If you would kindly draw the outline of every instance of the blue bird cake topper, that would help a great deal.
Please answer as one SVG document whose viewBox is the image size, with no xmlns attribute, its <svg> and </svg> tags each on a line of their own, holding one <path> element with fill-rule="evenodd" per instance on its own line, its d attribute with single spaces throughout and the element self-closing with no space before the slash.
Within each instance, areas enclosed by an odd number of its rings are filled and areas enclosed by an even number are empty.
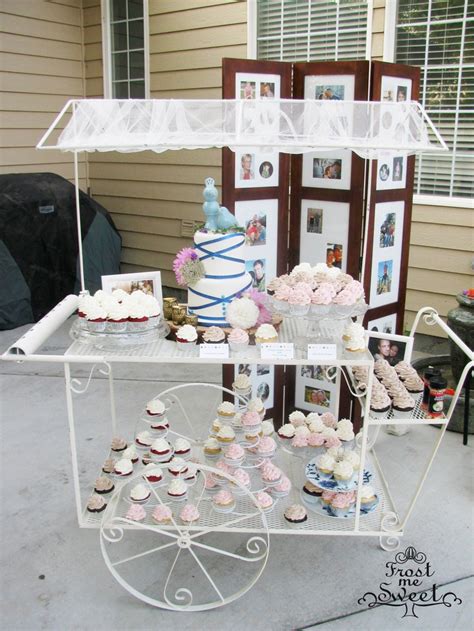
<svg viewBox="0 0 474 631">
<path fill-rule="evenodd" d="M 238 227 L 238 224 L 234 215 L 232 215 L 228 209 L 219 205 L 218 200 L 218 192 L 215 186 L 215 182 L 213 178 L 210 177 L 205 180 L 205 187 L 203 191 L 204 203 L 203 208 L 206 218 L 204 229 L 214 232 L 217 231 L 223 231 Z"/>
</svg>

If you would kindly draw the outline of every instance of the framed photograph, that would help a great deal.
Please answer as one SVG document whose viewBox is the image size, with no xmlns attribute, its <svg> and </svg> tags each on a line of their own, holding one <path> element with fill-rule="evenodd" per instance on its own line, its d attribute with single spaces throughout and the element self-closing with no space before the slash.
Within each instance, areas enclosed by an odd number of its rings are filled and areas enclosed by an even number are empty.
<svg viewBox="0 0 474 631">
<path fill-rule="evenodd" d="M 252 278 L 252 286 L 260 291 L 265 291 L 267 283 L 277 276 L 277 253 L 278 231 L 278 199 L 265 199 L 261 200 L 235 201 L 235 215 L 239 223 L 245 230 L 245 244 L 243 252 L 246 263 L 246 270 Z"/>
<path fill-rule="evenodd" d="M 383 75 L 381 81 L 381 100 L 385 102 L 397 102 L 410 101 L 412 98 L 412 80 L 408 78 L 402 78 L 393 76 Z"/>
<path fill-rule="evenodd" d="M 393 367 L 401 361 L 405 361 L 410 362 L 413 348 L 413 338 L 405 336 L 390 334 L 368 330 L 368 348 L 376 361 L 379 359 L 386 359 Z"/>
<path fill-rule="evenodd" d="M 326 366 L 318 366 L 308 365 L 303 367 L 296 373 L 295 392 L 295 399 L 294 404 L 296 408 L 320 413 L 331 412 L 337 416 L 339 408 L 340 373 L 338 370 L 336 378 L 332 381 L 326 379 L 325 372 Z"/>
<path fill-rule="evenodd" d="M 121 289 L 130 294 L 134 291 L 139 290 L 152 295 L 157 299 L 162 310 L 163 305 L 161 275 L 160 271 L 146 272 L 129 274 L 115 275 L 105 275 L 101 277 L 102 285 L 102 289 L 107 293 L 111 293 L 116 289 Z"/>
<path fill-rule="evenodd" d="M 371 270 L 370 303 L 372 309 L 398 301 L 400 274 L 404 216 L 404 200 L 394 202 L 383 202 L 375 204 Z"/>
<path fill-rule="evenodd" d="M 349 221 L 349 203 L 344 203 L 303 199 L 301 205 L 300 260 L 308 262 L 314 265 L 319 262 L 326 263 L 331 267 L 337 267 L 343 271 L 347 270 L 347 256 Z"/>
<path fill-rule="evenodd" d="M 271 409 L 274 405 L 274 395 L 273 388 L 275 367 L 273 365 L 237 364 L 234 368 L 234 378 L 240 374 L 244 374 L 249 377 L 252 387 L 251 397 L 253 398 L 257 397 L 261 398 L 266 409 Z"/>
<path fill-rule="evenodd" d="M 395 313 L 385 316 L 372 320 L 367 323 L 367 329 L 369 332 L 380 333 L 387 335 L 394 334 L 396 331 L 397 318 L 397 314 Z"/>
<path fill-rule="evenodd" d="M 236 98 L 245 99 L 277 99 L 281 98 L 281 76 L 276 74 L 236 72 L 235 77 L 235 92 Z"/>
<path fill-rule="evenodd" d="M 354 100 L 355 76 L 348 73 L 348 75 L 306 75 L 304 83 L 305 99 L 330 100 L 346 100 L 350 101 Z"/>
<path fill-rule="evenodd" d="M 376 186 L 376 190 L 389 190 L 404 189 L 406 185 L 407 165 L 407 157 L 391 153 L 387 153 L 387 155 L 378 160 L 376 168 L 377 179 Z"/>
<path fill-rule="evenodd" d="M 235 156 L 235 187 L 240 189 L 249 188 L 276 187 L 279 181 L 279 152 L 236 151 Z"/>
</svg>

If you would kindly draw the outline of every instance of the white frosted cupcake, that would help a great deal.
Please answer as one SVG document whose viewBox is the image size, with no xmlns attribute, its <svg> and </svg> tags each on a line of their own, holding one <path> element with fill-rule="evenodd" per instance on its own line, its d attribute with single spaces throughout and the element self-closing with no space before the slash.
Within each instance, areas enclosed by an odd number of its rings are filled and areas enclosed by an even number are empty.
<svg viewBox="0 0 474 631">
<path fill-rule="evenodd" d="M 251 391 L 251 382 L 249 378 L 246 374 L 239 374 L 232 385 L 233 390 L 237 395 L 244 396 L 248 396 Z"/>
<path fill-rule="evenodd" d="M 340 486 L 348 486 L 352 480 L 354 475 L 354 469 L 351 463 L 347 460 L 343 460 L 335 463 L 333 474 L 335 479 Z"/>
<path fill-rule="evenodd" d="M 179 350 L 187 350 L 195 345 L 197 341 L 198 336 L 197 331 L 192 325 L 185 324 L 178 329 L 176 333 L 176 340 Z"/>
<path fill-rule="evenodd" d="M 316 461 L 316 466 L 318 470 L 320 477 L 324 479 L 328 479 L 332 477 L 336 463 L 335 459 L 331 456 L 326 453 L 319 456 Z"/>
<path fill-rule="evenodd" d="M 106 331 L 114 333 L 122 333 L 127 331 L 128 325 L 128 310 L 124 306 L 119 303 L 114 303 L 108 310 L 107 314 L 107 318 Z"/>
<path fill-rule="evenodd" d="M 264 343 L 274 343 L 278 341 L 278 334 L 274 326 L 270 324 L 261 324 L 258 328 L 255 334 L 255 340 L 257 345 Z"/>
<path fill-rule="evenodd" d="M 235 415 L 236 411 L 235 406 L 232 402 L 224 401 L 218 406 L 217 411 L 218 417 L 222 422 L 226 422 L 231 423 Z"/>
</svg>

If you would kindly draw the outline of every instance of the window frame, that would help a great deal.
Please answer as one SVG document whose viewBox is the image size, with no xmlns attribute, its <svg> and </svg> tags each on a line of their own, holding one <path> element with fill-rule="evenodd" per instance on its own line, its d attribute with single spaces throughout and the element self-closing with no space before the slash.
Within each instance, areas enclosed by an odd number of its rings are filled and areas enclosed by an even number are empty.
<svg viewBox="0 0 474 631">
<path fill-rule="evenodd" d="M 112 63 L 110 6 L 111 0 L 101 0 L 102 36 L 103 76 L 103 86 L 104 98 L 109 99 L 117 98 L 113 96 L 112 83 Z M 149 0 L 143 0 L 143 15 L 144 37 L 144 73 L 145 93 L 143 98 L 150 99 L 149 39 Z"/>
<path fill-rule="evenodd" d="M 398 7 L 398 1 L 391 1 L 385 0 L 384 42 L 383 56 L 383 60 L 391 63 L 395 62 Z M 414 193 L 413 198 L 413 204 L 474 209 L 474 199 L 466 197 L 458 197 L 446 195 L 438 195 L 420 194 Z"/>
</svg>

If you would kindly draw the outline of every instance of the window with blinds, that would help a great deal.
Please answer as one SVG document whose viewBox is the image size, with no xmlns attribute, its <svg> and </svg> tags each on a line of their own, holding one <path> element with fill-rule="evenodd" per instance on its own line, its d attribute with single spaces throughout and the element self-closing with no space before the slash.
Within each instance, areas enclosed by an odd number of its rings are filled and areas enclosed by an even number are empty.
<svg viewBox="0 0 474 631">
<path fill-rule="evenodd" d="M 396 62 L 421 66 L 420 101 L 450 148 L 451 153 L 443 155 L 422 155 L 417 158 L 414 193 L 454 197 L 471 197 L 474 190 L 474 0 L 399 0 L 396 39 Z"/>
<path fill-rule="evenodd" d="M 362 59 L 366 59 L 367 26 L 368 16 L 367 2 L 360 2 L 349 0 L 318 1 L 310 0 L 258 0 L 257 5 L 257 58 L 262 59 L 288 61 L 336 61 Z"/>
</svg>

